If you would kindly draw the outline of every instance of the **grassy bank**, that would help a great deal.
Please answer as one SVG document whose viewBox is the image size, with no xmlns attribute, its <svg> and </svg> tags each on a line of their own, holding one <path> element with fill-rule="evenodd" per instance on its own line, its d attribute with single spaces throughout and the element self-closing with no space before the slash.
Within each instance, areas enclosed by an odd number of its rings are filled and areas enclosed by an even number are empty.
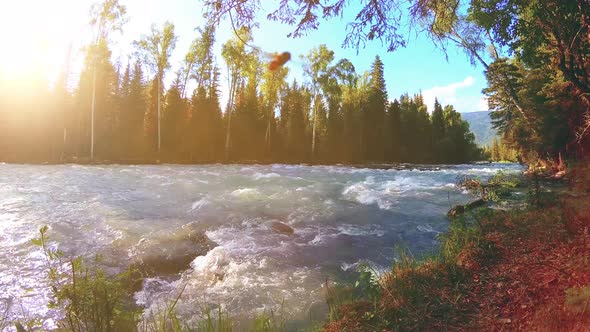
<svg viewBox="0 0 590 332">
<path fill-rule="evenodd" d="M 372 290 L 361 300 L 340 301 L 333 308 L 333 319 L 323 328 L 328 331 L 409 331 L 470 330 L 487 331 L 506 330 L 587 331 L 590 320 L 590 169 L 583 164 L 570 170 L 570 187 L 559 193 L 549 192 L 536 179 L 530 182 L 526 206 L 507 211 L 482 208 L 452 220 L 447 233 L 441 236 L 440 250 L 431 256 L 418 259 L 405 256 L 380 278 L 368 279 Z"/>
</svg>

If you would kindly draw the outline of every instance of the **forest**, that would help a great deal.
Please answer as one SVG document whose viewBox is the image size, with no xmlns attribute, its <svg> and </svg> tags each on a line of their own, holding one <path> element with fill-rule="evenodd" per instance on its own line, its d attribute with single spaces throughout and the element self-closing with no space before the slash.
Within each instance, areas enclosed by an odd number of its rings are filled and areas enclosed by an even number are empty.
<svg viewBox="0 0 590 332">
<path fill-rule="evenodd" d="M 289 66 L 268 69 L 268 61 L 260 49 L 251 46 L 251 31 L 246 25 L 235 31 L 234 37 L 222 44 L 221 58 L 227 67 L 229 97 L 226 105 L 221 105 L 220 65 L 213 50 L 216 28 L 214 22 L 200 28 L 178 71 L 170 73 L 170 58 L 177 40 L 174 24 L 169 22 L 160 27 L 153 25 L 151 31 L 133 43 L 135 53 L 129 55 L 127 63 L 112 63 L 110 37 L 114 33 L 122 33 L 126 19 L 125 6 L 111 0 L 94 5 L 90 19 L 96 38 L 85 49 L 85 61 L 79 80 L 71 88 L 67 64 L 58 80 L 51 85 L 42 79 L 27 82 L 27 86 L 0 85 L 0 160 L 11 162 L 105 162 L 146 163 L 157 162 L 200 163 L 223 162 L 356 163 L 412 162 L 417 163 L 461 163 L 480 159 L 482 151 L 476 146 L 468 125 L 451 105 L 425 105 L 423 96 L 405 94 L 391 101 L 385 85 L 383 62 L 376 55 L 369 72 L 357 73 L 353 64 L 347 59 L 336 60 L 335 52 L 320 44 L 291 66 L 303 64 L 306 82 L 288 81 Z M 165 87 L 165 78 L 170 75 L 172 83 Z"/>
<path fill-rule="evenodd" d="M 494 125 L 501 136 L 503 144 L 512 149 L 529 165 L 541 165 L 553 169 L 565 167 L 566 160 L 576 161 L 585 157 L 590 146 L 590 61 L 590 0 L 556 1 L 496 0 L 482 0 L 460 1 L 456 0 L 410 1 L 394 0 L 362 1 L 357 10 L 350 9 L 345 0 L 319 1 L 283 1 L 272 8 L 266 18 L 294 26 L 291 36 L 300 37 L 319 27 L 324 22 L 337 19 L 350 12 L 354 15 L 349 23 L 343 46 L 360 49 L 370 41 L 381 42 L 389 52 L 411 45 L 409 34 L 403 32 L 404 24 L 426 36 L 446 54 L 450 44 L 462 49 L 474 65 L 483 67 L 489 85 L 482 91 L 487 98 Z M 248 26 L 254 22 L 254 14 L 261 10 L 260 1 L 225 1 L 209 0 L 207 13 L 214 22 L 233 17 L 238 26 Z M 435 130 L 433 113 L 433 136 Z"/>
</svg>

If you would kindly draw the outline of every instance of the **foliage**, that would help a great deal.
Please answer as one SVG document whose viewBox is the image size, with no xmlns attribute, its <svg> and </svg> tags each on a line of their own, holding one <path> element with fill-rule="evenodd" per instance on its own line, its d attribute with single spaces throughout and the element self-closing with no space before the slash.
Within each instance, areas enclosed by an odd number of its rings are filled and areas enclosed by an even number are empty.
<svg viewBox="0 0 590 332">
<path fill-rule="evenodd" d="M 32 243 L 40 247 L 45 254 L 47 267 L 47 279 L 52 292 L 52 299 L 48 305 L 49 308 L 60 309 L 64 311 L 65 318 L 58 322 L 59 327 L 72 331 L 99 331 L 134 330 L 139 310 L 133 309 L 132 304 L 125 301 L 128 297 L 125 286 L 134 274 L 130 271 L 116 276 L 110 276 L 97 266 L 86 266 L 81 257 L 65 261 L 63 252 L 49 247 L 47 233 L 49 227 L 43 226 L 40 230 L 40 236 L 32 240 Z"/>
<path fill-rule="evenodd" d="M 330 321 L 324 328 L 330 332 L 355 327 L 359 330 L 389 330 L 396 331 L 419 330 L 438 330 L 466 326 L 476 309 L 464 300 L 468 295 L 467 291 L 461 286 L 467 283 L 479 266 L 498 257 L 498 249 L 494 242 L 487 239 L 483 228 L 480 227 L 480 222 L 491 217 L 492 212 L 483 210 L 473 214 L 470 223 L 462 218 L 453 219 L 447 232 L 439 236 L 440 246 L 433 254 L 426 255 L 419 259 L 412 256 L 405 249 L 398 250 L 399 254 L 390 271 L 379 276 L 367 265 L 359 266 L 359 274 L 352 290 L 344 286 L 333 287 L 329 294 L 328 301 L 331 305 Z"/>
<path fill-rule="evenodd" d="M 355 290 L 359 293 L 359 298 L 365 298 L 369 300 L 373 305 L 376 310 L 377 306 L 377 302 L 379 295 L 379 274 L 367 263 L 362 263 L 357 269 L 359 275 L 354 285 Z"/>
<path fill-rule="evenodd" d="M 156 160 L 171 162 L 264 162 L 365 163 L 404 162 L 461 163 L 482 158 L 467 124 L 450 104 L 444 107 L 437 102 L 431 117 L 421 95 L 410 96 L 405 94 L 389 103 L 385 82 L 383 62 L 376 56 L 371 69 L 359 76 L 348 59 L 335 60 L 335 53 L 322 44 L 305 58 L 308 84 L 286 83 L 288 68 L 281 67 L 274 71 L 264 70 L 262 53 L 245 47 L 244 41 L 252 39 L 250 30 L 240 29 L 241 39 L 235 38 L 223 44 L 222 54 L 229 68 L 229 98 L 225 112 L 221 112 L 219 74 L 212 51 L 215 30 L 208 24 L 195 40 L 185 59 L 185 69 L 178 71 L 172 84 L 166 90 L 161 84 L 176 39 L 171 22 L 161 31 L 156 29 L 135 43 L 143 61 L 129 62 L 123 71 L 111 63 L 109 46 L 104 39 L 89 49 L 77 92 L 70 97 L 74 105 L 70 111 L 57 114 L 57 127 L 48 119 L 46 128 L 37 132 L 34 127 L 14 135 L 14 145 L 0 145 L 0 160 L 32 161 L 27 155 L 41 146 L 48 148 L 37 157 L 53 161 L 84 161 L 90 150 L 90 134 L 94 132 L 95 157 L 99 160 L 130 162 L 152 162 Z M 94 130 L 86 113 L 94 97 L 96 110 Z M 29 139 L 47 134 L 49 138 L 40 144 L 29 144 Z M 185 97 L 188 82 L 194 80 L 196 86 L 189 98 Z M 155 72 L 156 77 L 148 81 L 145 76 L 145 69 Z M 159 154 L 152 153 L 159 142 L 162 149 Z M 17 159 L 11 159 L 13 152 L 19 152 Z"/>
<path fill-rule="evenodd" d="M 562 321 L 585 327 L 583 318 L 588 306 L 588 287 L 578 286 L 587 279 L 584 274 L 587 269 L 585 249 L 588 240 L 568 237 L 565 228 L 563 208 L 555 202 L 542 210 L 526 207 L 509 211 L 486 209 L 475 210 L 467 219 L 459 218 L 451 220 L 448 230 L 439 236 L 440 246 L 434 254 L 417 259 L 402 252 L 390 271 L 376 281 L 361 274 L 358 284 L 367 283 L 377 287 L 377 306 L 359 297 L 340 302 L 325 329 L 329 331 L 350 330 L 400 331 L 445 330 L 477 330 L 495 327 L 507 327 L 497 322 L 500 313 L 509 311 L 513 315 L 519 315 L 520 320 L 513 319 L 514 328 L 532 320 L 537 319 L 536 326 L 545 327 L 548 317 L 557 317 L 555 324 L 558 329 Z M 540 301 L 556 306 L 547 316 L 536 306 Z M 566 287 L 565 297 L 566 307 L 574 313 L 562 313 L 563 290 L 559 287 L 563 285 L 576 285 Z M 559 281 L 558 285 L 540 285 L 544 279 L 558 275 L 548 280 Z M 557 244 L 561 247 L 556 253 L 548 249 Z M 536 312 L 541 313 L 538 318 L 525 318 Z M 515 299 L 519 303 L 513 304 L 506 299 Z M 530 275 L 522 276 L 523 271 L 530 271 Z"/>
<path fill-rule="evenodd" d="M 151 25 L 151 30 L 149 35 L 145 35 L 139 40 L 133 43 L 137 50 L 139 56 L 143 61 L 154 72 L 156 77 L 160 80 L 163 80 L 164 71 L 170 68 L 170 56 L 176 45 L 177 37 L 174 32 L 174 25 L 170 22 L 165 22 L 161 29 L 158 29 L 156 25 Z"/>
<path fill-rule="evenodd" d="M 122 32 L 123 25 L 127 22 L 126 13 L 126 6 L 119 4 L 119 0 L 103 0 L 102 2 L 98 2 L 92 5 L 90 12 L 90 24 L 95 30 L 96 40 L 103 39 L 108 40 L 109 33 L 117 31 Z"/>
<path fill-rule="evenodd" d="M 534 208 L 541 209 L 545 207 L 553 205 L 556 200 L 557 200 L 557 196 L 555 192 L 549 191 L 544 190 L 541 184 L 541 173 L 537 170 L 532 170 L 530 177 L 531 177 L 529 189 L 526 195 L 526 201 L 528 205 Z"/>
<path fill-rule="evenodd" d="M 463 187 L 475 195 L 487 201 L 498 201 L 509 196 L 512 190 L 520 185 L 522 183 L 518 175 L 508 175 L 501 171 L 499 171 L 485 183 L 478 179 L 468 178 L 463 179 L 459 184 L 459 186 Z"/>
<path fill-rule="evenodd" d="M 363 293 L 354 297 L 342 295 L 332 308 L 331 321 L 325 326 L 325 330 L 332 331 L 342 330 L 354 327 L 358 330 L 390 330 L 394 331 L 443 329 L 465 323 L 469 314 L 473 309 L 461 301 L 463 294 L 460 286 L 467 275 L 461 267 L 457 267 L 455 261 L 449 256 L 442 254 L 416 259 L 402 251 L 400 257 L 393 265 L 390 271 L 376 278 L 374 273 L 362 268 L 355 289 L 363 289 Z M 452 247 L 459 252 L 472 243 L 471 232 L 456 232 L 451 236 L 441 240 L 448 248 Z"/>
<path fill-rule="evenodd" d="M 451 44 L 463 49 L 473 64 L 479 64 L 485 69 L 488 85 L 485 90 L 496 127 L 507 143 L 521 154 L 526 162 L 561 163 L 562 158 L 575 159 L 585 155 L 590 142 L 590 66 L 586 56 L 590 51 L 590 39 L 586 37 L 590 31 L 590 3 L 586 0 L 558 1 L 527 1 L 521 0 L 465 1 L 453 0 L 419 1 L 393 0 L 364 1 L 358 6 L 347 6 L 345 0 L 311 1 L 285 0 L 276 5 L 267 18 L 295 26 L 291 36 L 298 37 L 318 28 L 321 22 L 344 16 L 352 18 L 343 44 L 359 49 L 368 41 L 378 39 L 391 51 L 406 46 L 410 34 L 399 33 L 408 24 L 410 29 L 425 34 L 446 53 L 447 46 Z M 243 1 L 206 0 L 206 15 L 216 23 L 229 16 L 244 25 L 255 25 L 255 15 L 261 8 L 259 0 Z"/>
<path fill-rule="evenodd" d="M 512 148 L 506 143 L 501 140 L 500 141 L 496 138 L 494 138 L 491 147 L 484 147 L 483 153 L 489 160 L 499 162 L 518 162 L 518 152 L 516 149 Z"/>
</svg>

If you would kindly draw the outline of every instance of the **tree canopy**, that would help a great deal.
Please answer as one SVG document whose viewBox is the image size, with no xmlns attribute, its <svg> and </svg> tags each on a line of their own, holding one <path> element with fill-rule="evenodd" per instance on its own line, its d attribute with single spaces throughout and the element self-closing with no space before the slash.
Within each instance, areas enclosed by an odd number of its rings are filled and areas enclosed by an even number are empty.
<svg viewBox="0 0 590 332">
<path fill-rule="evenodd" d="M 444 51 L 452 44 L 464 50 L 474 64 L 483 66 L 489 85 L 484 91 L 488 98 L 496 126 L 508 144 L 532 158 L 555 160 L 562 155 L 578 159 L 590 145 L 590 27 L 590 0 L 559 1 L 521 0 L 363 0 L 353 5 L 347 0 L 284 0 L 276 3 L 267 16 L 269 20 L 279 21 L 294 26 L 289 36 L 298 37 L 319 28 L 321 23 L 344 16 L 353 17 L 346 25 L 347 33 L 342 45 L 359 49 L 369 41 L 379 40 L 389 52 L 408 45 L 411 30 L 428 35 L 432 41 Z M 261 0 L 238 1 L 224 0 L 208 0 L 206 13 L 212 21 L 217 22 L 227 17 L 239 25 L 256 26 L 256 14 L 261 10 Z"/>
</svg>

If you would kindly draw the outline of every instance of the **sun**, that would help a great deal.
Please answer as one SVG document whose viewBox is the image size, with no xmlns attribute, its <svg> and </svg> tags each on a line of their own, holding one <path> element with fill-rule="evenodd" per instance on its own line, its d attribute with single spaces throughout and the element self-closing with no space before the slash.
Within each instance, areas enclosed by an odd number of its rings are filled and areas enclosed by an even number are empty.
<svg viewBox="0 0 590 332">
<path fill-rule="evenodd" d="M 0 7 L 0 42 L 2 46 L 0 53 L 0 70 L 1 80 L 5 83 L 15 83 L 35 79 L 44 79 L 51 83 L 60 72 L 65 62 L 69 46 L 74 41 L 83 37 L 83 27 L 87 21 L 88 15 L 89 1 L 69 0 L 48 1 L 44 0 L 20 0 L 18 1 L 3 1 Z"/>
</svg>

